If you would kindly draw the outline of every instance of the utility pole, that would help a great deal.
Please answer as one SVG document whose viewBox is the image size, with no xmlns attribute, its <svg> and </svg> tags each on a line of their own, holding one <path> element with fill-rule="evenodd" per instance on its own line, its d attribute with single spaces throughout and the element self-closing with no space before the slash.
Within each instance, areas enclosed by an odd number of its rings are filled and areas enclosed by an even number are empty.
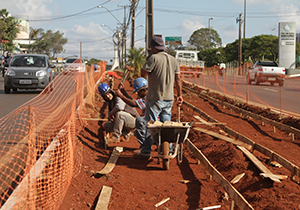
<svg viewBox="0 0 300 210">
<path fill-rule="evenodd" d="M 135 18 L 136 0 L 132 0 L 131 3 L 132 3 L 131 8 L 132 19 L 131 26 L 131 43 L 130 48 L 132 49 L 134 47 L 134 43 L 135 29 Z"/>
<path fill-rule="evenodd" d="M 243 22 L 242 18 L 241 20 L 242 12 L 240 15 L 239 13 L 239 18 L 236 19 L 236 23 L 239 23 L 239 39 L 238 54 L 238 66 L 240 67 L 241 66 L 242 54 L 242 45 L 241 30 L 241 26 Z M 241 68 L 239 68 L 239 73 L 240 76 L 241 74 Z"/>
<path fill-rule="evenodd" d="M 209 38 L 208 42 L 209 40 L 208 49 L 212 48 L 211 47 L 210 44 L 211 46 L 211 30 L 210 21 L 213 20 L 213 16 L 211 19 L 210 17 L 208 21 L 209 33 Z"/>
<path fill-rule="evenodd" d="M 121 6 L 117 5 L 120 7 L 124 7 L 124 23 L 120 25 L 122 25 L 122 65 L 121 63 L 122 68 L 125 68 L 126 62 L 126 32 L 127 28 L 126 21 L 126 7 L 128 6 Z"/>
<path fill-rule="evenodd" d="M 246 0 L 244 0 L 244 30 L 243 37 L 245 40 L 246 34 Z"/>
<path fill-rule="evenodd" d="M 151 42 L 153 35 L 153 0 L 146 0 L 146 56 L 151 55 Z"/>
</svg>

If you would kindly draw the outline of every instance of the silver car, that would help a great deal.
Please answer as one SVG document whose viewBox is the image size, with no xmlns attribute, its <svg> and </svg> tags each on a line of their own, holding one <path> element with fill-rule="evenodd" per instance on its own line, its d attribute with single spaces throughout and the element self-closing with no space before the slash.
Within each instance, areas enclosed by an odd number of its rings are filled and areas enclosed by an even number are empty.
<svg viewBox="0 0 300 210">
<path fill-rule="evenodd" d="M 64 63 L 63 68 L 64 70 L 74 72 L 85 72 L 86 63 L 82 61 L 83 60 L 78 57 L 68 57 Z"/>
<path fill-rule="evenodd" d="M 47 55 L 39 54 L 18 54 L 13 57 L 4 76 L 4 88 L 6 94 L 10 93 L 11 89 L 14 91 L 17 91 L 17 89 L 43 89 L 53 80 L 54 74 L 52 68 L 55 68 L 55 66 L 51 64 Z"/>
</svg>

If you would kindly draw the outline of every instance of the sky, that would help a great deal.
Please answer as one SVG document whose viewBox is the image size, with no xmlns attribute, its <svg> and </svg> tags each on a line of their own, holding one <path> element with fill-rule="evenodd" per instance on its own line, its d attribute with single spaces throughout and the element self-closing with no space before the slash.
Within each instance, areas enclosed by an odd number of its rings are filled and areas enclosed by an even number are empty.
<svg viewBox="0 0 300 210">
<path fill-rule="evenodd" d="M 234 42 L 238 37 L 239 25 L 236 21 L 241 13 L 244 20 L 244 9 L 246 4 L 245 35 L 246 38 L 264 34 L 269 34 L 278 35 L 278 22 L 296 22 L 297 33 L 300 33 L 300 0 L 208 0 L 153 0 L 153 16 L 154 34 L 162 35 L 163 38 L 177 36 L 182 37 L 183 45 L 187 46 L 189 38 L 195 30 L 202 28 L 208 28 L 209 24 L 220 35 L 223 45 Z M 0 0 L 2 7 L 6 9 L 12 16 L 29 20 L 30 27 L 35 29 L 40 28 L 54 32 L 58 31 L 64 33 L 64 37 L 68 39 L 68 43 L 64 47 L 66 51 L 58 55 L 60 57 L 79 55 L 82 48 L 82 56 L 89 59 L 93 58 L 105 60 L 110 64 L 114 57 L 114 45 L 112 40 L 112 36 L 116 29 L 124 23 L 124 8 L 126 8 L 126 21 L 128 20 L 129 10 L 130 0 L 88 0 L 84 1 L 64 0 Z M 139 0 L 136 12 L 135 27 L 135 47 L 145 47 L 146 4 L 146 0 Z M 130 46 L 130 30 L 128 30 L 127 50 Z M 242 25 L 242 32 L 245 26 Z M 102 8 L 97 7 L 100 4 Z"/>
</svg>

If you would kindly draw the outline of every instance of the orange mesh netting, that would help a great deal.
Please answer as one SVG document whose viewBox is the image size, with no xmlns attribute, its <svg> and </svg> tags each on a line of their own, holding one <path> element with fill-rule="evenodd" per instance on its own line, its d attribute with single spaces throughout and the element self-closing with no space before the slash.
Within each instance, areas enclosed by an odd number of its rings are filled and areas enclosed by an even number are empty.
<svg viewBox="0 0 300 210">
<path fill-rule="evenodd" d="M 296 97 L 291 96 L 295 93 L 298 93 L 300 89 L 298 84 L 299 78 L 297 77 L 292 77 L 288 75 L 277 75 L 284 78 L 283 86 L 280 86 L 276 79 L 265 82 L 260 82 L 258 86 L 257 82 L 253 79 L 251 80 L 251 84 L 249 84 L 247 74 L 248 76 L 249 67 L 252 67 L 253 63 L 246 63 L 240 67 L 232 63 L 228 63 L 223 74 L 220 74 L 220 67 L 215 65 L 215 66 L 209 68 L 205 67 L 198 78 L 195 70 L 187 72 L 184 68 L 181 67 L 181 74 L 184 81 L 199 85 L 206 89 L 214 90 L 221 95 L 225 95 L 229 96 L 235 100 L 240 99 L 247 103 L 257 104 L 262 105 L 266 108 L 270 108 L 281 113 L 285 113 L 296 116 L 299 116 L 300 112 L 299 106 L 297 106 L 298 102 Z"/>
<path fill-rule="evenodd" d="M 98 84 L 105 77 L 106 62 L 98 62 L 98 69 L 95 70 L 93 65 L 84 67 L 81 62 L 76 61 L 61 72 L 38 96 L 16 109 L 12 112 L 1 119 L 0 125 L 1 131 L 0 139 L 1 143 L 0 148 L 1 157 L 0 164 L 0 189 L 1 209 L 57 209 L 60 205 L 68 188 L 72 178 L 78 174 L 80 167 L 82 154 L 80 153 L 81 143 L 76 137 L 78 133 L 83 127 L 87 123 L 84 119 L 92 116 L 95 111 L 94 102 Z"/>
</svg>

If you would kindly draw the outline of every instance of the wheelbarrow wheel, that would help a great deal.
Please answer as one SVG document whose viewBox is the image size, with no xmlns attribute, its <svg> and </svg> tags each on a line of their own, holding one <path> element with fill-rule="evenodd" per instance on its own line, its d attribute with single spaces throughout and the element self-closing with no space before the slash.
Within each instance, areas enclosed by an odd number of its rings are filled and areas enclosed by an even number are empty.
<svg viewBox="0 0 300 210">
<path fill-rule="evenodd" d="M 169 155 L 169 143 L 168 141 L 164 141 L 162 147 L 162 154 L 164 157 Z M 170 166 L 170 159 L 168 158 L 163 158 L 162 163 L 163 169 L 168 170 Z"/>
</svg>

